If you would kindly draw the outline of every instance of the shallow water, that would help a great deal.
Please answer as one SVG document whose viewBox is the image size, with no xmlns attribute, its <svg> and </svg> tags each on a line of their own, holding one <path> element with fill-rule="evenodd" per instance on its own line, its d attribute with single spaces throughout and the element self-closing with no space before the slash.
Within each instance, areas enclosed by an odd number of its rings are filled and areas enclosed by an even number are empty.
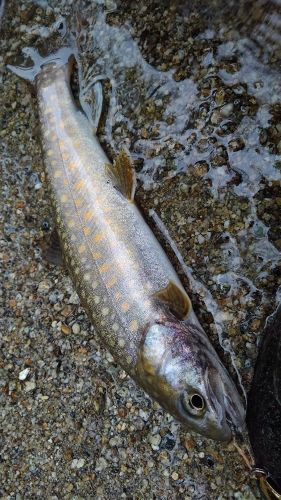
<svg viewBox="0 0 281 500">
<path fill-rule="evenodd" d="M 260 2 L 163 2 L 57 2 L 19 2 L 6 5 L 1 46 L 1 76 L 3 88 L 0 111 L 1 124 L 2 226 L 1 259 L 5 277 L 0 298 L 2 344 L 1 385 L 4 389 L 2 423 L 6 431 L 2 472 L 5 478 L 3 497 L 14 498 L 15 494 L 33 497 L 47 492 L 53 498 L 173 498 L 259 498 L 259 493 L 244 464 L 233 447 L 220 445 L 186 432 L 136 387 L 97 343 L 67 277 L 41 260 L 39 247 L 44 219 L 52 224 L 37 132 L 36 103 L 26 84 L 7 72 L 4 64 L 13 63 L 23 47 L 36 47 L 47 51 L 62 43 L 76 42 L 79 56 L 79 76 L 85 111 L 91 115 L 94 128 L 103 88 L 103 110 L 98 135 L 110 158 L 114 158 L 121 147 L 126 147 L 134 160 L 138 176 L 137 201 L 173 262 L 190 294 L 199 318 L 242 391 L 249 389 L 260 336 L 266 317 L 274 308 L 280 285 L 280 168 L 281 162 L 280 1 Z M 30 365 L 29 381 L 36 383 L 35 390 L 18 381 L 18 372 Z M 80 325 L 80 335 L 71 334 L 73 323 Z"/>
</svg>

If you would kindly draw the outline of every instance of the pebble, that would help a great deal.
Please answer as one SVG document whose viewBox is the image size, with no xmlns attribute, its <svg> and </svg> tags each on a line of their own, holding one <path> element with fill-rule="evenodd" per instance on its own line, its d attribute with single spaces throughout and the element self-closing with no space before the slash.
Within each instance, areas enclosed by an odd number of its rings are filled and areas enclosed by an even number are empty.
<svg viewBox="0 0 281 500">
<path fill-rule="evenodd" d="M 51 287 L 51 283 L 47 280 L 44 280 L 39 283 L 37 290 L 38 293 L 45 293 L 49 291 Z"/>
<path fill-rule="evenodd" d="M 72 332 L 75 334 L 79 334 L 80 332 L 80 325 L 78 323 L 74 323 L 72 326 Z"/>
<path fill-rule="evenodd" d="M 71 329 L 68 325 L 62 324 L 61 327 L 61 331 L 66 335 L 70 334 L 71 333 Z"/>
<path fill-rule="evenodd" d="M 106 460 L 102 457 L 101 457 L 97 460 L 95 470 L 96 472 L 100 472 L 109 466 L 108 465 L 108 464 Z"/>
<path fill-rule="evenodd" d="M 68 302 L 69 304 L 78 305 L 80 304 L 80 300 L 76 292 L 73 292 L 68 300 Z"/>
<path fill-rule="evenodd" d="M 29 392 L 35 389 L 36 388 L 36 384 L 35 381 L 27 381 L 25 384 L 25 391 L 28 392 Z"/>
<path fill-rule="evenodd" d="M 173 472 L 171 475 L 172 479 L 175 481 L 179 479 L 179 476 L 177 472 Z"/>
<path fill-rule="evenodd" d="M 220 108 L 220 114 L 225 117 L 228 117 L 233 111 L 233 103 L 229 103 L 225 105 Z"/>
<path fill-rule="evenodd" d="M 74 469 L 78 469 L 82 468 L 85 464 L 85 459 L 81 458 L 79 459 L 73 459 L 71 463 L 71 468 Z"/>
<path fill-rule="evenodd" d="M 19 380 L 24 381 L 27 377 L 30 372 L 30 368 L 26 368 L 20 372 L 19 375 Z"/>
<path fill-rule="evenodd" d="M 161 438 L 160 434 L 156 434 L 149 437 L 149 442 L 153 450 L 157 450 L 159 449 L 160 441 L 161 443 Z"/>
</svg>

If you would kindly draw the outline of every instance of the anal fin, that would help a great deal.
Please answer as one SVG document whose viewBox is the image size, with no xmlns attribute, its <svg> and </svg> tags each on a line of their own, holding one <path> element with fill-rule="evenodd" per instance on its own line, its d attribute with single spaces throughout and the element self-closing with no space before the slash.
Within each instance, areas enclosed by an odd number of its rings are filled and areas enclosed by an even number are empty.
<svg viewBox="0 0 281 500">
<path fill-rule="evenodd" d="M 192 310 L 191 302 L 186 292 L 174 283 L 171 280 L 166 287 L 160 290 L 153 295 L 155 298 L 166 303 L 170 310 L 178 319 L 182 320 L 186 319 L 189 314 Z"/>
<path fill-rule="evenodd" d="M 136 176 L 134 168 L 131 160 L 127 153 L 122 149 L 114 161 L 113 165 L 110 164 L 106 165 L 107 172 L 112 181 L 114 185 L 128 200 L 133 201 L 135 193 L 136 185 Z"/>
</svg>

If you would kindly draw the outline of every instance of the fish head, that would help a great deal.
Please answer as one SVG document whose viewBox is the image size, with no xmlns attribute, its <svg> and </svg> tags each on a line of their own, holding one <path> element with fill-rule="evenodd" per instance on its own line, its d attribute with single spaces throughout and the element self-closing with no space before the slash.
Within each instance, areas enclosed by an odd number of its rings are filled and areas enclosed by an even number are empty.
<svg viewBox="0 0 281 500">
<path fill-rule="evenodd" d="M 190 429 L 209 438 L 221 441 L 230 441 L 234 432 L 242 432 L 244 425 L 245 411 L 235 386 L 203 330 L 195 324 L 182 322 L 175 319 L 168 319 L 149 326 L 144 335 L 139 355 L 137 367 L 138 380 L 146 391 L 177 419 Z"/>
</svg>

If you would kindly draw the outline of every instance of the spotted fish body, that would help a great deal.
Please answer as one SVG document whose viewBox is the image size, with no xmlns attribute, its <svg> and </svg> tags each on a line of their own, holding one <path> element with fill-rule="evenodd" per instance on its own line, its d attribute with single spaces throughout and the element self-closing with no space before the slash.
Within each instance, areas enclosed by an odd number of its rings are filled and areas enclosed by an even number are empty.
<svg viewBox="0 0 281 500">
<path fill-rule="evenodd" d="M 51 195 L 56 214 L 56 223 L 63 249 L 64 257 L 83 304 L 88 312 L 95 327 L 100 332 L 107 347 L 114 352 L 115 359 L 134 377 L 141 332 L 149 322 L 157 320 L 161 314 L 152 298 L 154 293 L 166 286 L 169 281 L 173 281 L 182 287 L 174 270 L 158 242 L 142 217 L 135 203 L 127 200 L 112 184 L 105 167 L 109 161 L 93 134 L 86 118 L 75 106 L 65 75 L 65 68 L 56 69 L 56 65 L 49 64 L 45 66 L 37 79 L 38 99 L 40 112 L 45 164 L 52 191 Z"/>
<path fill-rule="evenodd" d="M 133 200 L 133 178 L 128 161 L 123 153 L 124 170 L 127 174 L 118 173 L 114 179 L 114 168 L 109 166 L 109 162 L 83 113 L 75 105 L 69 83 L 69 65 L 49 60 L 31 75 L 37 90 L 45 165 L 54 208 L 57 228 L 66 264 L 74 282 L 80 298 L 102 342 L 111 352 L 118 363 L 151 395 L 173 415 L 194 430 L 215 439 L 230 440 L 232 428 L 241 428 L 244 420 L 244 410 L 234 385 L 199 324 L 186 294 L 172 266 L 152 232 L 145 222 Z M 26 77 L 22 70 L 12 68 L 16 73 Z"/>
</svg>

